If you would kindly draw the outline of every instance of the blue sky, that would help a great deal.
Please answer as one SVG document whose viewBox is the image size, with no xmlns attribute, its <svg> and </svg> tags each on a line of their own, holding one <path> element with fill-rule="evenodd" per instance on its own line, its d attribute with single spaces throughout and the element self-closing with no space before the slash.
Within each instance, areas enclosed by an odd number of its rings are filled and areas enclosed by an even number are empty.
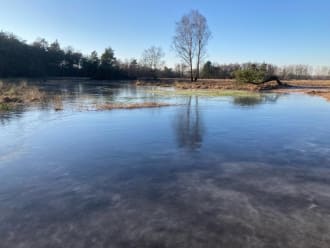
<svg viewBox="0 0 330 248">
<path fill-rule="evenodd" d="M 166 1 L 154 0 L 0 0 L 0 30 L 9 31 L 30 42 L 39 37 L 46 38 L 49 42 L 58 39 L 63 46 L 71 45 L 78 50 L 86 54 L 94 50 L 102 52 L 105 47 L 111 46 L 115 51 L 117 57 L 122 59 L 135 57 L 139 58 L 143 50 L 153 45 L 161 46 L 166 54 L 166 62 L 170 66 L 179 61 L 171 49 L 171 44 L 175 28 L 175 22 L 179 20 L 182 15 L 193 9 L 197 9 L 207 18 L 212 34 L 208 49 L 208 59 L 220 63 L 256 61 L 273 63 L 281 65 L 286 64 L 330 65 L 330 0 L 324 0 L 225 0 L 170 0 Z"/>
</svg>

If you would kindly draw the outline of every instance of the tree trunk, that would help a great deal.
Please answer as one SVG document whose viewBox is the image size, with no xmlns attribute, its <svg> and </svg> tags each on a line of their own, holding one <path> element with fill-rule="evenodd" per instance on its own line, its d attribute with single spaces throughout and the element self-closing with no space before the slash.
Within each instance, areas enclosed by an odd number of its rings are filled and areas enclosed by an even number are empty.
<svg viewBox="0 0 330 248">
<path fill-rule="evenodd" d="M 191 82 L 193 82 L 193 72 L 192 59 L 190 62 L 190 72 Z"/>
<path fill-rule="evenodd" d="M 196 83 L 199 77 L 199 69 L 200 65 L 201 49 L 201 41 L 199 41 L 198 48 L 197 60 L 196 73 L 195 77 L 195 81 Z"/>
<path fill-rule="evenodd" d="M 199 57 L 198 59 L 196 71 L 194 82 L 195 81 L 196 83 L 199 77 Z"/>
<path fill-rule="evenodd" d="M 197 66 L 195 77 L 194 80 L 196 83 L 199 77 L 199 70 Z"/>
</svg>

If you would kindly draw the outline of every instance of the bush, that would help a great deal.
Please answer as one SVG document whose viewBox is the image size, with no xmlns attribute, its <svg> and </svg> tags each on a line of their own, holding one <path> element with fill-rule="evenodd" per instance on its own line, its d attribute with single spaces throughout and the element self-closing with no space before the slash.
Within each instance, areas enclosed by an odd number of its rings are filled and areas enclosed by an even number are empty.
<svg viewBox="0 0 330 248">
<path fill-rule="evenodd" d="M 234 74 L 235 78 L 238 83 L 260 83 L 265 79 L 266 75 L 266 74 L 265 70 L 260 69 L 256 68 L 249 68 L 247 69 L 240 69 L 235 71 Z"/>
</svg>

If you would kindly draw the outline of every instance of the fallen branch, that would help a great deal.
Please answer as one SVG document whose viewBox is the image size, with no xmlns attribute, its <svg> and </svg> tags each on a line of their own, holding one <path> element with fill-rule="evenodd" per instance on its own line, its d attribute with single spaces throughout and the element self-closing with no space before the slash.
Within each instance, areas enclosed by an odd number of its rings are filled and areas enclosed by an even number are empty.
<svg viewBox="0 0 330 248">
<path fill-rule="evenodd" d="M 272 81 L 276 81 L 278 85 L 282 86 L 285 85 L 285 84 L 281 82 L 279 78 L 276 76 L 270 76 L 268 77 L 264 80 L 263 81 L 258 83 L 254 82 L 249 82 L 252 84 L 258 85 L 266 83 Z"/>
</svg>

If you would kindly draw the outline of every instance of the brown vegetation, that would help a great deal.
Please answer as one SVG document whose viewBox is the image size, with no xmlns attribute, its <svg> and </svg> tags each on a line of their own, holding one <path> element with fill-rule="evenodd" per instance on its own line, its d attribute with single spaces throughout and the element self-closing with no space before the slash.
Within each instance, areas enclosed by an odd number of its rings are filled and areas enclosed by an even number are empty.
<svg viewBox="0 0 330 248">
<path fill-rule="evenodd" d="M 147 108 L 156 108 L 161 107 L 172 106 L 172 104 L 165 103 L 149 102 L 146 102 L 142 103 L 110 103 L 99 105 L 96 106 L 96 109 L 99 110 L 105 110 L 122 109 L 128 109 Z"/>
<path fill-rule="evenodd" d="M 291 81 L 287 81 L 290 85 L 298 87 L 322 87 L 329 88 L 330 90 L 330 80 L 289 80 Z"/>
<path fill-rule="evenodd" d="M 53 101 L 54 109 L 55 111 L 59 111 L 63 110 L 64 106 L 63 108 L 63 100 L 61 96 L 59 95 L 58 95 L 54 97 Z"/>
<path fill-rule="evenodd" d="M 257 85 L 245 83 L 238 83 L 233 79 L 202 79 L 197 82 L 190 82 L 189 79 L 168 79 L 136 81 L 136 85 L 141 86 L 153 86 L 170 87 L 174 87 L 178 89 L 187 90 L 195 89 L 226 90 L 236 90 L 259 91 L 268 91 L 266 90 L 286 92 L 297 91 L 307 93 L 312 90 L 330 90 L 330 80 L 293 80 L 285 81 L 283 85 L 279 85 L 275 80 L 263 84 Z"/>
<path fill-rule="evenodd" d="M 313 90 L 306 93 L 310 94 L 308 95 L 319 96 L 324 98 L 329 101 L 330 101 L 330 91 Z"/>
<path fill-rule="evenodd" d="M 40 91 L 37 87 L 33 86 L 29 86 L 25 83 L 19 84 L 20 85 L 12 84 L 7 84 L 0 82 L 0 110 L 8 110 L 16 106 L 21 105 L 25 105 L 30 104 L 35 102 L 39 102 L 44 99 L 45 96 L 43 92 Z"/>
<path fill-rule="evenodd" d="M 178 89 L 187 90 L 195 89 L 226 90 L 239 90 L 256 91 L 271 90 L 288 87 L 289 86 L 285 84 L 281 86 L 275 81 L 268 82 L 260 85 L 252 84 L 237 83 L 234 79 L 202 79 L 197 82 L 191 82 L 187 80 L 183 79 L 163 79 L 156 81 L 137 81 L 135 85 L 142 86 L 155 86 L 170 87 L 174 87 Z"/>
</svg>

